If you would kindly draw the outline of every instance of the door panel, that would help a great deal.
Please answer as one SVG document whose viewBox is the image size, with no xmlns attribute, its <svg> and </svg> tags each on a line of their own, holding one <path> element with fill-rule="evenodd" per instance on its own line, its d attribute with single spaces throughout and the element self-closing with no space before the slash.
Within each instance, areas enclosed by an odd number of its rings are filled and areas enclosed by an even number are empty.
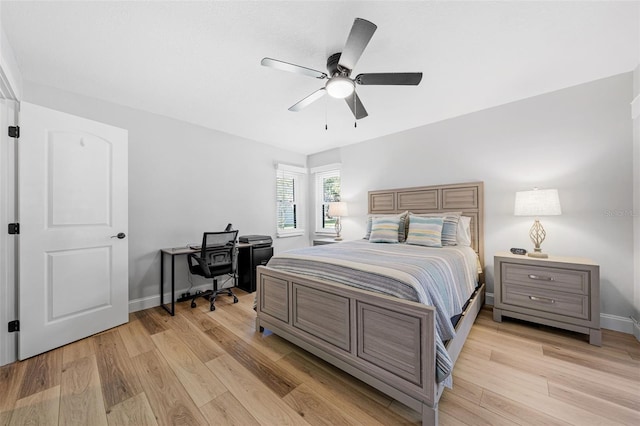
<svg viewBox="0 0 640 426">
<path fill-rule="evenodd" d="M 127 234 L 127 131 L 122 129 L 23 102 L 20 111 L 21 135 L 19 146 L 19 215 L 21 228 L 19 258 L 19 313 L 21 329 L 19 335 L 19 358 L 24 359 L 121 324 L 128 320 L 128 244 L 126 239 L 111 238 L 121 232 Z"/>
<path fill-rule="evenodd" d="M 53 131 L 47 133 L 46 148 L 48 155 L 48 168 L 47 183 L 49 194 L 49 226 L 106 225 L 111 225 L 110 208 L 112 195 L 111 184 L 111 143 L 101 138 L 88 134 Z M 76 160 L 70 162 L 70 157 Z M 82 175 L 82 179 L 77 178 Z"/>
<path fill-rule="evenodd" d="M 110 271 L 111 257 L 111 247 L 97 247 L 84 249 L 66 250 L 51 253 L 47 253 L 46 305 L 48 309 L 47 322 L 57 321 L 79 313 L 110 307 L 111 303 L 111 275 Z M 93 281 L 94 290 L 90 292 L 84 291 L 87 276 Z"/>
</svg>

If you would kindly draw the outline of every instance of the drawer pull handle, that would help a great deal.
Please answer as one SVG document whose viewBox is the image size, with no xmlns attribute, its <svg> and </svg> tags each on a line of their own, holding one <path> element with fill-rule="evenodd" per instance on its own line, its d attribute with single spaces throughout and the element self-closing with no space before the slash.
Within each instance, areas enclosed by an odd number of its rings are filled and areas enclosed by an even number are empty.
<svg viewBox="0 0 640 426">
<path fill-rule="evenodd" d="M 529 274 L 528 277 L 533 280 L 548 281 L 554 281 L 554 277 L 536 275 L 534 274 Z"/>
<path fill-rule="evenodd" d="M 535 301 L 544 302 L 552 304 L 556 303 L 555 302 L 555 300 L 553 299 L 541 297 L 531 296 L 529 296 L 530 300 Z"/>
</svg>

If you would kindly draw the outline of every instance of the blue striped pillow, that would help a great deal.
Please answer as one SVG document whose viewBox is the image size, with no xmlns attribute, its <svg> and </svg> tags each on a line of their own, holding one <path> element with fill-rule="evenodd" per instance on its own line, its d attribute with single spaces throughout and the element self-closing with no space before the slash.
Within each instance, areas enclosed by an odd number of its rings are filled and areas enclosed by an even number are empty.
<svg viewBox="0 0 640 426">
<path fill-rule="evenodd" d="M 406 211 L 398 214 L 368 215 L 367 220 L 366 231 L 364 239 L 370 239 L 370 237 L 372 226 L 372 222 L 375 217 L 399 217 L 400 223 L 398 230 L 398 242 L 404 242 L 406 239 L 406 228 L 408 228 L 408 216 L 410 212 Z"/>
<path fill-rule="evenodd" d="M 442 236 L 442 246 L 456 246 L 457 244 L 458 224 L 461 216 L 461 212 L 450 212 L 448 213 L 415 214 L 410 213 L 411 216 L 426 217 L 442 217 L 444 221 L 443 223 Z"/>
<path fill-rule="evenodd" d="M 431 247 L 442 247 L 442 231 L 444 220 L 442 217 L 426 217 L 410 216 L 409 229 L 406 243 Z"/>
<path fill-rule="evenodd" d="M 400 218 L 396 216 L 397 217 L 375 217 L 372 221 L 371 233 L 369 241 L 375 243 L 399 243 L 398 234 L 398 230 L 401 222 Z"/>
</svg>

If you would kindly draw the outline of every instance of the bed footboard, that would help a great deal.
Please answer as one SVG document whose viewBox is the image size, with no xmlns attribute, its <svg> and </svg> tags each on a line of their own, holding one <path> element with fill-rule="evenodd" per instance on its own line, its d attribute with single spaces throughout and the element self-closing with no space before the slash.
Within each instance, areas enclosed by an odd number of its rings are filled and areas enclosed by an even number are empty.
<svg viewBox="0 0 640 426">
<path fill-rule="evenodd" d="M 435 424 L 437 420 L 437 399 L 442 389 L 435 382 L 435 312 L 433 307 L 322 280 L 297 275 L 260 266 L 257 270 L 257 329 L 267 328 L 284 338 L 325 360 L 423 414 L 423 424 Z"/>
</svg>

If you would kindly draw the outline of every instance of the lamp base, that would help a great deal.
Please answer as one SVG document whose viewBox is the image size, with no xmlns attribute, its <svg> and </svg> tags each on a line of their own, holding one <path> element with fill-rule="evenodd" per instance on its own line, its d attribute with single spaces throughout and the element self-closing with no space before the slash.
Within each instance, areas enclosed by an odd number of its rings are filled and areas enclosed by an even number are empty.
<svg viewBox="0 0 640 426">
<path fill-rule="evenodd" d="M 539 252 L 530 252 L 526 254 L 530 257 L 537 258 L 548 258 L 548 254 Z"/>
<path fill-rule="evenodd" d="M 339 216 L 337 216 L 335 225 L 336 235 L 334 239 L 336 241 L 341 241 L 342 239 L 341 232 L 342 228 L 341 221 L 341 217 Z"/>
</svg>

